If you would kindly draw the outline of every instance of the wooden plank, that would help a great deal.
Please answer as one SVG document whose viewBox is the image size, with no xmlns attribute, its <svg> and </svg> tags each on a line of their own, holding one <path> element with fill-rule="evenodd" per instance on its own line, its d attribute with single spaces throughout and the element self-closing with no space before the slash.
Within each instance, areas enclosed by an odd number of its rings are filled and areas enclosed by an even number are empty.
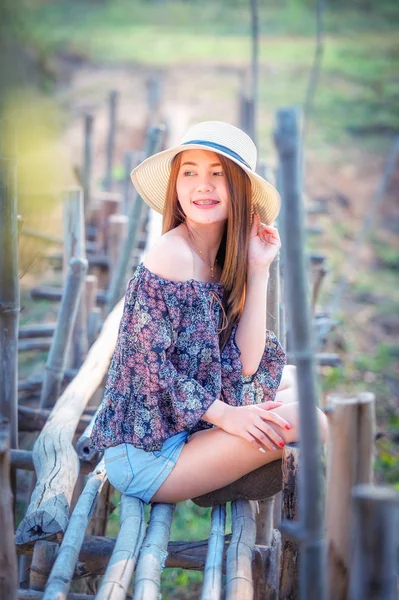
<svg viewBox="0 0 399 600">
<path fill-rule="evenodd" d="M 82 493 L 78 501 L 72 514 L 56 559 L 48 579 L 44 595 L 42 600 L 52 600 L 57 597 L 60 600 L 66 598 L 73 576 L 80 549 L 84 539 L 84 535 L 102 487 L 106 479 L 106 473 L 103 459 L 89 477 Z"/>
<path fill-rule="evenodd" d="M 37 481 L 26 515 L 19 525 L 16 535 L 16 543 L 21 544 L 38 539 L 44 539 L 59 532 L 64 532 L 68 523 L 70 502 L 79 471 L 79 460 L 72 443 L 76 427 L 87 404 L 102 381 L 109 366 L 116 342 L 119 324 L 122 316 L 124 299 L 121 300 L 107 319 L 97 340 L 90 350 L 87 357 L 78 374 L 65 390 L 54 407 L 51 414 L 34 446 L 34 462 L 37 475 Z"/>
<path fill-rule="evenodd" d="M 256 526 L 253 503 L 245 500 L 237 500 L 231 503 L 232 521 L 232 538 L 227 552 L 226 563 L 226 600 L 252 600 L 254 593 L 252 570 L 252 560 L 255 543 L 256 531 Z"/>
<path fill-rule="evenodd" d="M 226 518 L 226 505 L 212 507 L 210 537 L 209 535 L 208 549 L 204 571 L 204 578 L 201 596 L 201 600 L 220 600 L 222 591 L 222 577 L 223 555 L 225 544 L 225 538 L 224 538 Z"/>
<path fill-rule="evenodd" d="M 151 505 L 151 513 L 146 535 L 141 548 L 135 576 L 135 586 L 133 600 L 157 600 L 160 596 L 161 575 L 167 554 L 167 549 L 175 504 L 167 504 L 157 503 Z"/>
<path fill-rule="evenodd" d="M 125 600 L 126 595 L 129 587 L 132 575 L 137 563 L 138 557 L 145 533 L 145 528 L 143 503 L 139 498 L 123 495 L 121 500 L 120 531 L 115 546 L 100 587 L 96 597 L 97 600 Z"/>
</svg>

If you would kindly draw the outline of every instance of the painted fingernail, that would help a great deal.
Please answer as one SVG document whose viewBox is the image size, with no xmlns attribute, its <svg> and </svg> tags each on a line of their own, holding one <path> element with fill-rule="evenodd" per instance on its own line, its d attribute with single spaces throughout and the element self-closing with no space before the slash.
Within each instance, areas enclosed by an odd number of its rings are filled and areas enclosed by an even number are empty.
<svg viewBox="0 0 399 600">
<path fill-rule="evenodd" d="M 285 443 L 284 442 L 280 442 L 279 445 L 280 447 L 284 447 L 285 445 Z"/>
<path fill-rule="evenodd" d="M 285 425 L 286 430 L 291 430 L 291 426 L 289 425 Z"/>
<path fill-rule="evenodd" d="M 266 453 L 265 449 L 261 448 L 259 448 L 259 451 L 263 453 Z"/>
</svg>

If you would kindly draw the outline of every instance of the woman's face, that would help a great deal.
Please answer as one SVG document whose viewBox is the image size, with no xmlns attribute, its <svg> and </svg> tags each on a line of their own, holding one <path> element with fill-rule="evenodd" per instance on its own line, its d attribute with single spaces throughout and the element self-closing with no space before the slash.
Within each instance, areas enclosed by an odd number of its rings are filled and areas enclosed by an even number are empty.
<svg viewBox="0 0 399 600">
<path fill-rule="evenodd" d="M 226 178 L 223 172 L 219 157 L 216 153 L 207 150 L 191 149 L 182 152 L 181 163 L 176 182 L 177 197 L 188 220 L 204 224 L 227 221 L 228 216 L 228 206 L 230 202 Z"/>
</svg>

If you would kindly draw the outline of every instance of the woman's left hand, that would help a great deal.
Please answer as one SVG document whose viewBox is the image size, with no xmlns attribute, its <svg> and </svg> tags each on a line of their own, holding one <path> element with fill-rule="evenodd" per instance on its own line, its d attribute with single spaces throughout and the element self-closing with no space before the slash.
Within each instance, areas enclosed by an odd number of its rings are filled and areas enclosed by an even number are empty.
<svg viewBox="0 0 399 600">
<path fill-rule="evenodd" d="M 266 225 L 260 222 L 260 216 L 256 212 L 254 215 L 251 227 L 248 251 L 248 269 L 266 269 L 270 267 L 281 246 L 280 236 L 276 227 Z"/>
</svg>

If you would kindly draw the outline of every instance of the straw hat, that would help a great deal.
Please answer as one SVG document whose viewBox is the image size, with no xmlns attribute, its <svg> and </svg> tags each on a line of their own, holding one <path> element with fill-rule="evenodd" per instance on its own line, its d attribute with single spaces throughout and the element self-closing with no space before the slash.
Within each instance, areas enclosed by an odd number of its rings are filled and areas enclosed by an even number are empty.
<svg viewBox="0 0 399 600">
<path fill-rule="evenodd" d="M 158 213 L 163 213 L 169 176 L 173 159 L 178 153 L 190 149 L 201 149 L 215 152 L 229 159 L 241 167 L 247 174 L 251 180 L 252 194 L 252 208 L 259 213 L 262 223 L 271 224 L 277 216 L 280 208 L 280 197 L 276 189 L 269 183 L 255 172 L 257 156 L 256 146 L 248 135 L 238 128 L 228 123 L 217 121 L 207 121 L 192 126 L 183 138 L 181 144 L 156 154 L 146 159 L 132 171 L 131 176 L 132 181 L 138 192 L 145 202 Z"/>
</svg>

